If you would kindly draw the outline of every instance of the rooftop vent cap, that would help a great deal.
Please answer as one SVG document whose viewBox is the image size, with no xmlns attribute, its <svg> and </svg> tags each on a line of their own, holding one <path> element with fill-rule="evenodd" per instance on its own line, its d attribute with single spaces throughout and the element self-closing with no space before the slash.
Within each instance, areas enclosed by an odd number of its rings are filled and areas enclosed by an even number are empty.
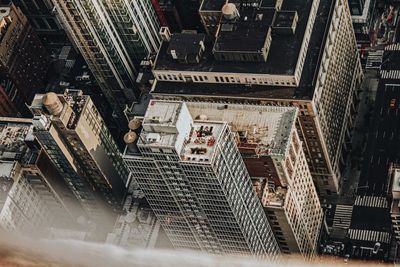
<svg viewBox="0 0 400 267">
<path fill-rule="evenodd" d="M 229 20 L 233 20 L 240 17 L 240 16 L 235 4 L 231 3 L 226 3 L 222 8 L 222 13 L 225 19 Z"/>
<path fill-rule="evenodd" d="M 137 140 L 138 136 L 135 132 L 129 132 L 125 134 L 124 137 L 124 142 L 127 144 L 131 144 Z"/>
<path fill-rule="evenodd" d="M 139 119 L 135 118 L 136 119 L 132 119 L 129 123 L 128 126 L 130 130 L 134 130 L 138 129 L 141 125 L 141 121 Z"/>
<path fill-rule="evenodd" d="M 51 115 L 59 115 L 61 112 L 63 108 L 63 106 L 61 102 L 56 93 L 52 92 L 49 92 L 43 96 L 42 101 L 43 104 Z"/>
</svg>

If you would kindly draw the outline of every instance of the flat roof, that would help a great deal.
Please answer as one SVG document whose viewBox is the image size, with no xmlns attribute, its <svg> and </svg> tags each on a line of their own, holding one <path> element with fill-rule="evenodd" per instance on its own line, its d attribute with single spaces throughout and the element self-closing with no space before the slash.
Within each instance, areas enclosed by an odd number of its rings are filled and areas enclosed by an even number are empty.
<svg viewBox="0 0 400 267">
<path fill-rule="evenodd" d="M 177 137 L 179 132 L 176 127 L 179 115 L 182 108 L 183 103 L 178 101 L 177 102 L 161 101 L 151 100 L 143 120 L 143 130 L 141 133 L 141 137 L 138 142 L 139 145 L 155 146 L 168 147 L 174 147 L 177 141 Z"/>
<path fill-rule="evenodd" d="M 240 17 L 236 21 L 232 22 L 221 17 L 220 28 L 214 45 L 214 49 L 220 51 L 230 51 L 253 52 L 260 52 L 263 48 L 266 42 L 268 31 L 274 20 L 276 9 L 274 8 L 265 8 L 261 7 L 255 8 L 252 6 L 248 7 L 248 2 L 244 7 L 244 2 L 240 0 L 230 1 L 228 2 L 236 2 L 239 10 Z M 260 5 L 260 0 L 252 0 L 253 4 Z M 272 39 L 275 40 L 275 35 Z"/>
<path fill-rule="evenodd" d="M 400 169 L 396 168 L 394 170 L 394 175 L 392 185 L 392 191 L 399 192 L 400 194 Z"/>
<path fill-rule="evenodd" d="M 286 153 L 287 148 L 292 128 L 294 124 L 298 108 L 292 107 L 260 106 L 256 105 L 230 104 L 224 104 L 205 102 L 186 102 L 189 111 L 194 119 L 198 119 L 202 117 L 212 121 L 223 121 L 228 123 L 231 127 L 231 131 L 239 134 L 240 140 L 238 146 L 250 146 L 255 148 L 257 154 L 262 155 L 273 155 L 271 154 L 281 155 Z"/>
<path fill-rule="evenodd" d="M 203 83 L 191 83 L 164 81 L 157 81 L 154 86 L 152 93 L 157 94 L 185 95 L 214 96 L 222 96 L 254 98 L 269 98 L 292 99 L 312 99 L 314 91 L 315 84 L 319 70 L 320 63 L 325 45 L 328 30 L 336 1 L 321 0 L 318 8 L 317 15 L 312 32 L 299 86 L 298 87 L 255 85 Z M 181 69 L 207 71 L 215 71 L 215 68 L 203 64 L 211 56 L 206 44 L 205 58 L 197 65 L 192 64 L 190 65 L 181 64 L 165 58 L 167 54 L 162 52 L 163 48 L 165 52 L 167 45 L 164 43 L 158 56 L 161 63 L 158 68 L 177 70 Z M 260 63 L 251 63 L 241 62 L 233 64 L 230 62 L 222 62 L 220 63 L 243 72 L 251 72 L 250 70 L 259 67 Z M 290 54 L 286 55 L 281 55 L 277 67 L 279 70 L 279 64 L 287 64 L 287 60 L 282 60 L 282 58 L 288 59 Z M 220 69 L 228 70 L 222 64 Z M 265 71 L 262 67 L 258 71 L 262 72 Z M 299 13 L 299 21 L 302 20 Z M 271 49 L 270 54 L 274 53 Z M 300 31 L 297 28 L 296 32 Z"/>
<path fill-rule="evenodd" d="M 13 122 L 8 120 L 4 122 L 0 120 L 0 159 L 15 159 L 19 160 L 23 156 L 27 149 L 25 142 L 25 138 L 26 138 L 31 128 L 32 124 L 25 121 L 19 122 L 20 121 Z"/>
<path fill-rule="evenodd" d="M 143 124 L 149 125 L 154 124 L 166 126 L 175 126 L 177 121 L 182 104 L 178 102 L 151 101 L 150 101 L 149 105 L 144 117 Z"/>
<path fill-rule="evenodd" d="M 226 0 L 203 0 L 203 2 L 201 6 L 200 11 L 219 11 L 221 10 L 223 5 L 228 1 Z"/>
<path fill-rule="evenodd" d="M 223 61 L 217 61 L 214 57 L 212 52 L 214 45 L 215 39 L 209 35 L 205 42 L 205 51 L 199 63 L 186 64 L 182 64 L 173 59 L 167 52 L 169 42 L 163 42 L 157 57 L 154 69 L 159 70 L 193 71 L 206 72 L 245 73 L 265 74 L 288 75 L 293 75 L 295 70 L 305 33 L 313 2 L 317 0 L 284 0 L 282 4 L 281 10 L 286 10 L 297 11 L 299 17 L 295 34 L 291 35 L 287 35 L 281 34 L 272 36 L 272 40 L 268 56 L 266 62 L 235 62 L 235 63 Z M 245 39 L 253 40 L 260 37 L 260 32 L 254 29 L 254 21 L 246 29 L 245 24 L 241 24 L 235 37 L 235 42 L 228 42 L 233 50 L 236 45 L 239 50 L 244 46 L 249 44 Z M 271 16 L 266 14 L 273 9 L 263 7 L 262 0 L 257 0 L 259 5 L 245 8 L 249 9 L 252 14 L 247 16 L 247 21 L 254 20 L 258 13 L 264 10 L 266 19 Z M 241 20 L 245 19 L 246 15 L 242 15 Z M 243 2 L 243 0 L 237 0 L 233 2 Z"/>
<path fill-rule="evenodd" d="M 201 121 L 195 121 L 186 143 L 183 149 L 181 157 L 182 161 L 201 163 L 210 163 L 215 155 L 216 142 L 217 143 L 220 137 L 225 124 L 221 122 Z"/>
</svg>

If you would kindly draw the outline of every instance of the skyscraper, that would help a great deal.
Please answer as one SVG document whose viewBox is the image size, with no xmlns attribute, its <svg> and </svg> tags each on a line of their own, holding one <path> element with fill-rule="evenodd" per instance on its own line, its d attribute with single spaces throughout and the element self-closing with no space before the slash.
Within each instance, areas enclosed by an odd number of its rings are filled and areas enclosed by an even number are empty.
<svg viewBox="0 0 400 267">
<path fill-rule="evenodd" d="M 90 98 L 79 90 L 67 90 L 62 96 L 54 93 L 48 93 L 44 95 L 38 94 L 30 106 L 31 111 L 34 115 L 34 134 L 48 156 L 76 196 L 87 213 L 93 218 L 100 216 L 109 215 L 113 212 L 120 209 L 126 190 L 126 184 L 128 184 L 128 171 L 122 161 L 122 156 L 96 108 Z"/>
<path fill-rule="evenodd" d="M 10 5 L 0 7 L 0 82 L 1 98 L 4 99 L 0 105 L 6 105 L 8 112 L 3 115 L 16 115 L 14 111 L 25 115 L 29 115 L 29 111 L 26 106 L 31 102 L 35 94 L 45 87 L 45 80 L 49 63 L 49 59 L 46 51 L 39 38 L 20 9 L 11 3 Z M 13 103 L 13 108 L 9 103 Z"/>
<path fill-rule="evenodd" d="M 193 120 L 185 103 L 170 101 L 151 101 L 141 126 L 137 123 L 126 136 L 125 141 L 129 144 L 124 157 L 133 177 L 137 180 L 150 205 L 174 246 L 178 248 L 186 248 L 219 254 L 249 254 L 272 259 L 278 254 L 279 248 L 260 202 L 253 191 L 250 177 L 235 142 L 234 136 L 226 122 L 198 120 Z"/>
<path fill-rule="evenodd" d="M 159 16 L 160 17 L 160 21 L 165 20 L 162 26 L 168 26 L 171 32 L 180 32 L 183 30 L 193 30 L 202 32 L 204 31 L 201 21 L 200 23 L 199 9 L 201 0 L 152 0 L 153 5 L 155 8 L 158 15 L 157 8 L 162 12 Z"/>
<path fill-rule="evenodd" d="M 66 37 L 65 33 L 62 28 L 53 11 L 54 7 L 51 0 L 0 0 L 0 3 L 7 4 L 11 2 L 20 8 L 24 14 L 28 19 L 32 27 L 33 27 L 43 43 L 44 45 L 58 43 L 65 41 Z"/>
<path fill-rule="evenodd" d="M 189 110 L 193 118 L 201 118 L 213 121 L 227 121 L 235 137 L 237 145 L 253 182 L 254 188 L 263 206 L 277 241 L 283 253 L 290 254 L 300 254 L 308 258 L 316 255 L 318 238 L 322 221 L 322 211 L 316 190 L 312 179 L 295 125 L 298 109 L 293 107 L 284 107 L 243 104 L 225 104 L 205 102 L 186 102 Z"/>
<path fill-rule="evenodd" d="M 83 56 L 101 88 L 103 93 L 120 121 L 124 119 L 123 109 L 139 96 L 139 92 L 135 87 L 137 69 L 142 59 L 150 53 L 154 53 L 158 50 L 160 43 L 160 37 L 158 36 L 159 24 L 150 0 L 132 1 L 77 0 L 71 1 L 53 0 L 59 17 L 68 34 Z"/>
<path fill-rule="evenodd" d="M 32 131 L 33 127 L 31 119 L 6 118 L 0 118 L 0 226 L 10 231 L 19 231 L 24 233 L 37 234 L 44 233 L 49 226 L 58 227 L 75 227 L 76 219 L 82 214 L 79 205 L 69 190 L 65 188 L 66 185 L 60 181 L 59 175 L 51 164 L 32 135 Z"/>
<path fill-rule="evenodd" d="M 344 0 L 328 1 L 324 0 L 288 1 L 233 0 L 229 1 L 205 0 L 202 5 L 201 14 L 206 16 L 205 26 L 212 35 L 194 34 L 190 33 L 169 35 L 164 31 L 162 45 L 158 54 L 153 71 L 156 81 L 152 93 L 155 98 L 191 101 L 207 101 L 214 102 L 267 104 L 285 106 L 295 106 L 300 108 L 297 125 L 299 137 L 304 143 L 304 150 L 310 170 L 320 195 L 325 196 L 339 192 L 349 145 L 358 96 L 357 91 L 363 75 L 357 51 L 348 2 Z"/>
</svg>

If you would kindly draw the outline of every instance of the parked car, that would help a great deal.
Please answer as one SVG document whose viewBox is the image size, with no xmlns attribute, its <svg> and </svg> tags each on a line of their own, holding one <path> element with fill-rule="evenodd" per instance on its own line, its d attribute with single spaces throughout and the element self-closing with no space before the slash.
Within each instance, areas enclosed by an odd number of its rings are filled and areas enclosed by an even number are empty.
<svg viewBox="0 0 400 267">
<path fill-rule="evenodd" d="M 391 109 L 395 109 L 396 107 L 396 98 L 395 100 L 394 98 L 390 100 L 390 102 L 389 106 Z"/>
</svg>

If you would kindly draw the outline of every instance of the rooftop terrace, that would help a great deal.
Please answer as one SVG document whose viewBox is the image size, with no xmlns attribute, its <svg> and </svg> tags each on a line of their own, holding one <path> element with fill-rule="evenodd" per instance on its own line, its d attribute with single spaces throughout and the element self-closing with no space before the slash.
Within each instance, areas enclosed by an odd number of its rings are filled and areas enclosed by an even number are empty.
<svg viewBox="0 0 400 267">
<path fill-rule="evenodd" d="M 187 102 L 186 104 L 193 118 L 198 119 L 202 117 L 212 121 L 223 121 L 228 123 L 231 127 L 231 131 L 237 133 L 238 139 L 238 147 L 242 149 L 254 149 L 255 153 L 259 155 L 276 155 L 285 154 L 292 128 L 294 124 L 297 112 L 297 108 L 291 107 L 259 106 L 255 105 L 224 104 L 201 102 Z"/>
<path fill-rule="evenodd" d="M 5 122 L 0 119 L 0 159 L 12 159 L 18 160 L 22 159 L 27 149 L 27 147 L 25 143 L 25 139 L 28 134 L 30 129 L 31 129 L 31 125 L 26 123 L 22 124 L 9 122 Z"/>
<path fill-rule="evenodd" d="M 215 151 L 215 145 L 219 138 L 223 129 L 225 124 L 220 122 L 196 121 L 193 126 L 190 133 L 185 145 L 182 151 L 181 158 L 182 160 L 187 161 L 201 162 L 206 163 L 211 162 Z"/>
</svg>

